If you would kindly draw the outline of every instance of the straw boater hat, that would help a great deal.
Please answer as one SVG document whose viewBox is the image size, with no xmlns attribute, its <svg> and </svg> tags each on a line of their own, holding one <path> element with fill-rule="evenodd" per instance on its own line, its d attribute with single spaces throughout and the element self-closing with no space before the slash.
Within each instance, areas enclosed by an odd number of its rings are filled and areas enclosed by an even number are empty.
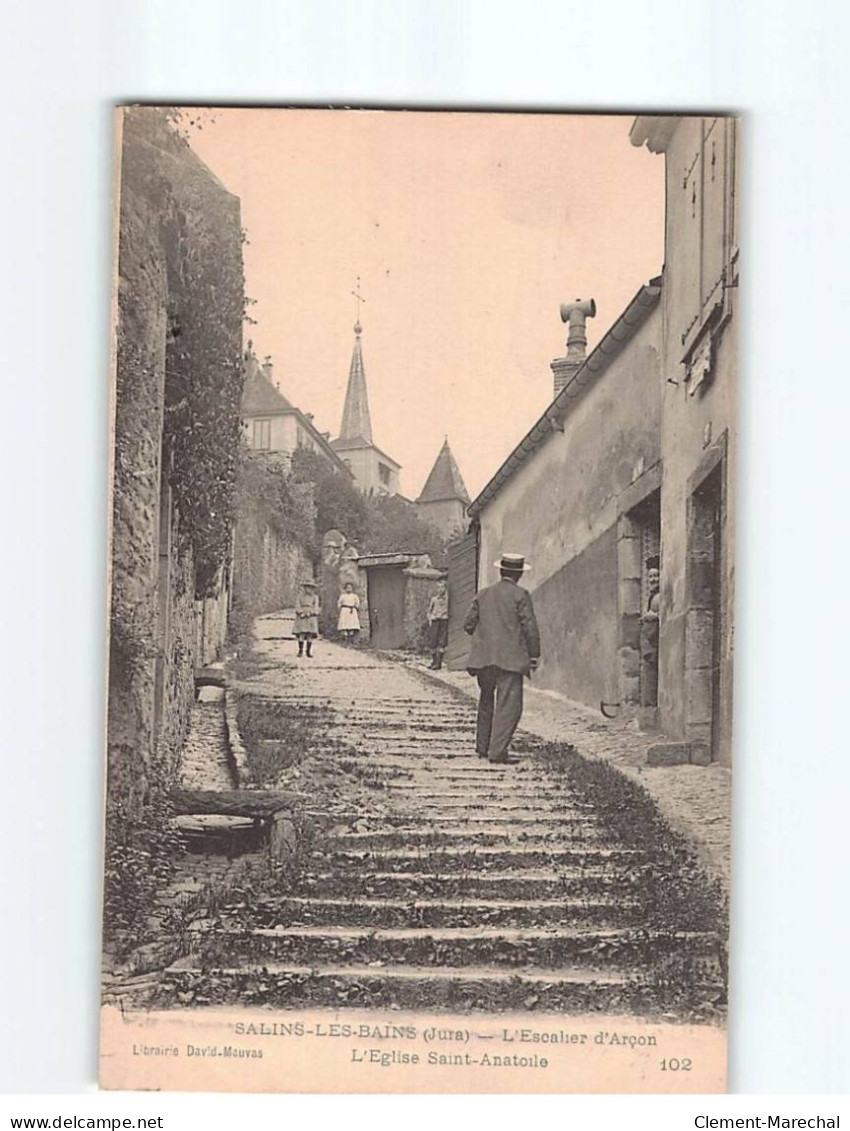
<svg viewBox="0 0 850 1131">
<path fill-rule="evenodd" d="M 302 579 L 301 584 L 303 587 L 307 587 L 318 588 L 318 583 L 314 579 L 310 578 Z"/>
<path fill-rule="evenodd" d="M 526 563 L 523 555 L 512 553 L 503 553 L 500 560 L 495 561 L 493 564 L 500 569 L 518 573 L 525 572 L 531 569 L 530 563 Z"/>
</svg>

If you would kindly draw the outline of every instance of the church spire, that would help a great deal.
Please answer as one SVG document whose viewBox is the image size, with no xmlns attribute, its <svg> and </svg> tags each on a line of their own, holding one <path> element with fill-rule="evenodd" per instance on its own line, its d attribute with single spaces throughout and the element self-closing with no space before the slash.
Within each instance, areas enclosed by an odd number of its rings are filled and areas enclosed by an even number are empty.
<svg viewBox="0 0 850 1131">
<path fill-rule="evenodd" d="M 355 341 L 352 353 L 347 390 L 339 438 L 343 440 L 350 439 L 361 439 L 372 445 L 372 432 L 361 344 L 362 327 L 358 319 L 354 327 Z"/>
</svg>

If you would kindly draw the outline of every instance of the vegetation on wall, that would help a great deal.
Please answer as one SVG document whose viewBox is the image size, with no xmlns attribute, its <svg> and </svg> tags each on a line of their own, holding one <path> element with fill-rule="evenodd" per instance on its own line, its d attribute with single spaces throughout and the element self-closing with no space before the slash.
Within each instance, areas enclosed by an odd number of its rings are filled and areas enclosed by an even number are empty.
<svg viewBox="0 0 850 1131">
<path fill-rule="evenodd" d="M 109 783 L 106 848 L 105 928 L 110 938 L 132 935 L 151 908 L 153 897 L 170 874 L 174 840 L 168 801 L 193 694 L 193 597 L 210 595 L 228 563 L 234 515 L 242 385 L 241 345 L 244 299 L 239 201 L 228 193 L 190 148 L 177 110 L 136 106 L 122 114 L 121 189 L 119 223 L 109 713 Z M 159 621 L 157 553 L 161 545 L 160 476 L 173 488 L 172 549 L 168 580 L 171 604 L 170 631 L 164 642 Z M 157 738 L 153 745 L 155 680 L 162 679 Z"/>
<path fill-rule="evenodd" d="M 390 496 L 369 499 L 369 518 L 362 553 L 405 552 L 429 555 L 433 565 L 440 567 L 444 564 L 445 541 L 439 531 L 421 519 L 414 505 L 398 496 Z"/>
<path fill-rule="evenodd" d="M 291 474 L 294 482 L 313 483 L 316 512 L 315 524 L 314 561 L 319 559 L 322 536 L 329 530 L 334 529 L 342 531 L 350 542 L 359 547 L 363 541 L 369 520 L 369 508 L 366 499 L 358 492 L 349 476 L 331 466 L 325 457 L 316 452 L 303 448 L 292 453 Z"/>
<path fill-rule="evenodd" d="M 269 589 L 268 564 L 265 552 L 266 539 L 271 534 L 279 550 L 293 550 L 291 569 L 297 571 L 301 562 L 307 564 L 314 558 L 315 536 L 315 512 L 312 483 L 294 480 L 289 473 L 289 463 L 284 455 L 251 452 L 243 442 L 240 448 L 236 498 L 237 523 L 236 527 L 234 597 L 229 623 L 229 637 L 238 645 L 250 639 L 253 619 L 269 609 L 263 607 L 263 595 Z M 279 571 L 273 584 L 276 589 L 291 587 L 298 583 L 295 577 L 283 577 Z M 287 601 L 285 592 L 278 595 L 279 600 Z"/>
<path fill-rule="evenodd" d="M 212 596 L 221 568 L 227 563 L 234 517 L 243 377 L 242 354 L 242 322 L 246 313 L 238 200 L 225 193 L 190 148 L 174 112 L 164 108 L 138 108 L 126 115 L 124 136 L 125 166 L 142 180 L 145 193 L 153 203 L 160 221 L 159 240 L 167 270 L 168 333 L 166 348 L 165 408 L 163 447 L 167 473 L 180 514 L 179 537 L 193 550 L 196 597 Z"/>
<path fill-rule="evenodd" d="M 349 477 L 329 465 L 326 459 L 314 452 L 302 448 L 292 455 L 291 473 L 294 481 L 314 483 L 315 489 L 316 523 L 316 541 L 313 559 L 318 560 L 322 536 L 330 529 L 340 530 L 361 554 L 392 552 L 428 554 L 435 566 L 443 563 L 445 543 L 439 532 L 420 518 L 414 505 L 399 496 L 392 496 L 367 498 L 358 491 Z"/>
</svg>

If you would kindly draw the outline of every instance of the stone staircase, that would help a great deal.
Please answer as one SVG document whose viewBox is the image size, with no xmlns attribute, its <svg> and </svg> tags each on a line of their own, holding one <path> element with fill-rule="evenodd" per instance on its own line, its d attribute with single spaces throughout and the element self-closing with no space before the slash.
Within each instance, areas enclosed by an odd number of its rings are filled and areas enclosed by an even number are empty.
<svg viewBox="0 0 850 1131">
<path fill-rule="evenodd" d="M 723 993 L 717 938 L 710 930 L 689 931 L 648 914 L 642 899 L 647 874 L 660 866 L 650 853 L 613 840 L 570 775 L 551 769 L 534 756 L 533 741 L 520 741 L 518 764 L 493 767 L 473 751 L 474 706 L 411 671 L 374 660 L 371 665 L 358 661 L 354 690 L 340 694 L 336 666 L 288 673 L 296 685 L 273 697 L 276 705 L 322 705 L 332 712 L 328 734 L 345 747 L 327 753 L 373 781 L 376 805 L 336 813 L 291 888 L 195 934 L 192 952 L 163 973 L 163 1000 L 174 1002 L 430 1009 L 545 1009 L 574 1012 L 594 1010 L 657 1013 L 666 983 L 687 981 L 687 1001 L 719 1000 Z"/>
</svg>

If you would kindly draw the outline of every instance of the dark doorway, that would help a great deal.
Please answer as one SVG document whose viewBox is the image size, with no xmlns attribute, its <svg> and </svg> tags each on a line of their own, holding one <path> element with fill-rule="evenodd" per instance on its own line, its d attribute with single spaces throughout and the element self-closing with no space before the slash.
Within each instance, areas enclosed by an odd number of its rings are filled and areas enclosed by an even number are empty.
<svg viewBox="0 0 850 1131">
<path fill-rule="evenodd" d="M 723 628 L 722 573 L 723 549 L 722 541 L 723 466 L 721 462 L 700 484 L 691 495 L 689 511 L 688 581 L 689 603 L 686 636 L 686 680 L 688 699 L 687 723 L 690 738 L 708 745 L 713 761 L 719 757 L 721 700 L 721 660 Z"/>
<path fill-rule="evenodd" d="M 372 646 L 382 649 L 394 649 L 403 647 L 405 640 L 404 615 L 405 583 L 406 579 L 401 568 L 386 566 L 368 568 L 368 600 L 371 630 L 370 637 Z"/>
<path fill-rule="evenodd" d="M 660 491 L 655 491 L 633 512 L 639 533 L 641 548 L 640 569 L 641 595 L 640 646 L 641 657 L 640 676 L 640 703 L 643 708 L 656 709 L 658 701 L 659 642 L 660 620 Z"/>
<path fill-rule="evenodd" d="M 477 591 L 477 536 L 474 530 L 450 544 L 447 549 L 448 565 L 449 622 L 448 629 L 449 640 L 445 658 L 447 666 L 452 670 L 465 670 L 472 639 L 464 632 L 463 623 Z"/>
<path fill-rule="evenodd" d="M 655 489 L 621 518 L 618 534 L 618 564 L 620 599 L 619 659 L 620 665 L 620 697 L 622 704 L 633 709 L 641 708 L 642 725 L 654 726 L 658 697 L 658 673 L 660 617 L 660 490 Z"/>
</svg>

